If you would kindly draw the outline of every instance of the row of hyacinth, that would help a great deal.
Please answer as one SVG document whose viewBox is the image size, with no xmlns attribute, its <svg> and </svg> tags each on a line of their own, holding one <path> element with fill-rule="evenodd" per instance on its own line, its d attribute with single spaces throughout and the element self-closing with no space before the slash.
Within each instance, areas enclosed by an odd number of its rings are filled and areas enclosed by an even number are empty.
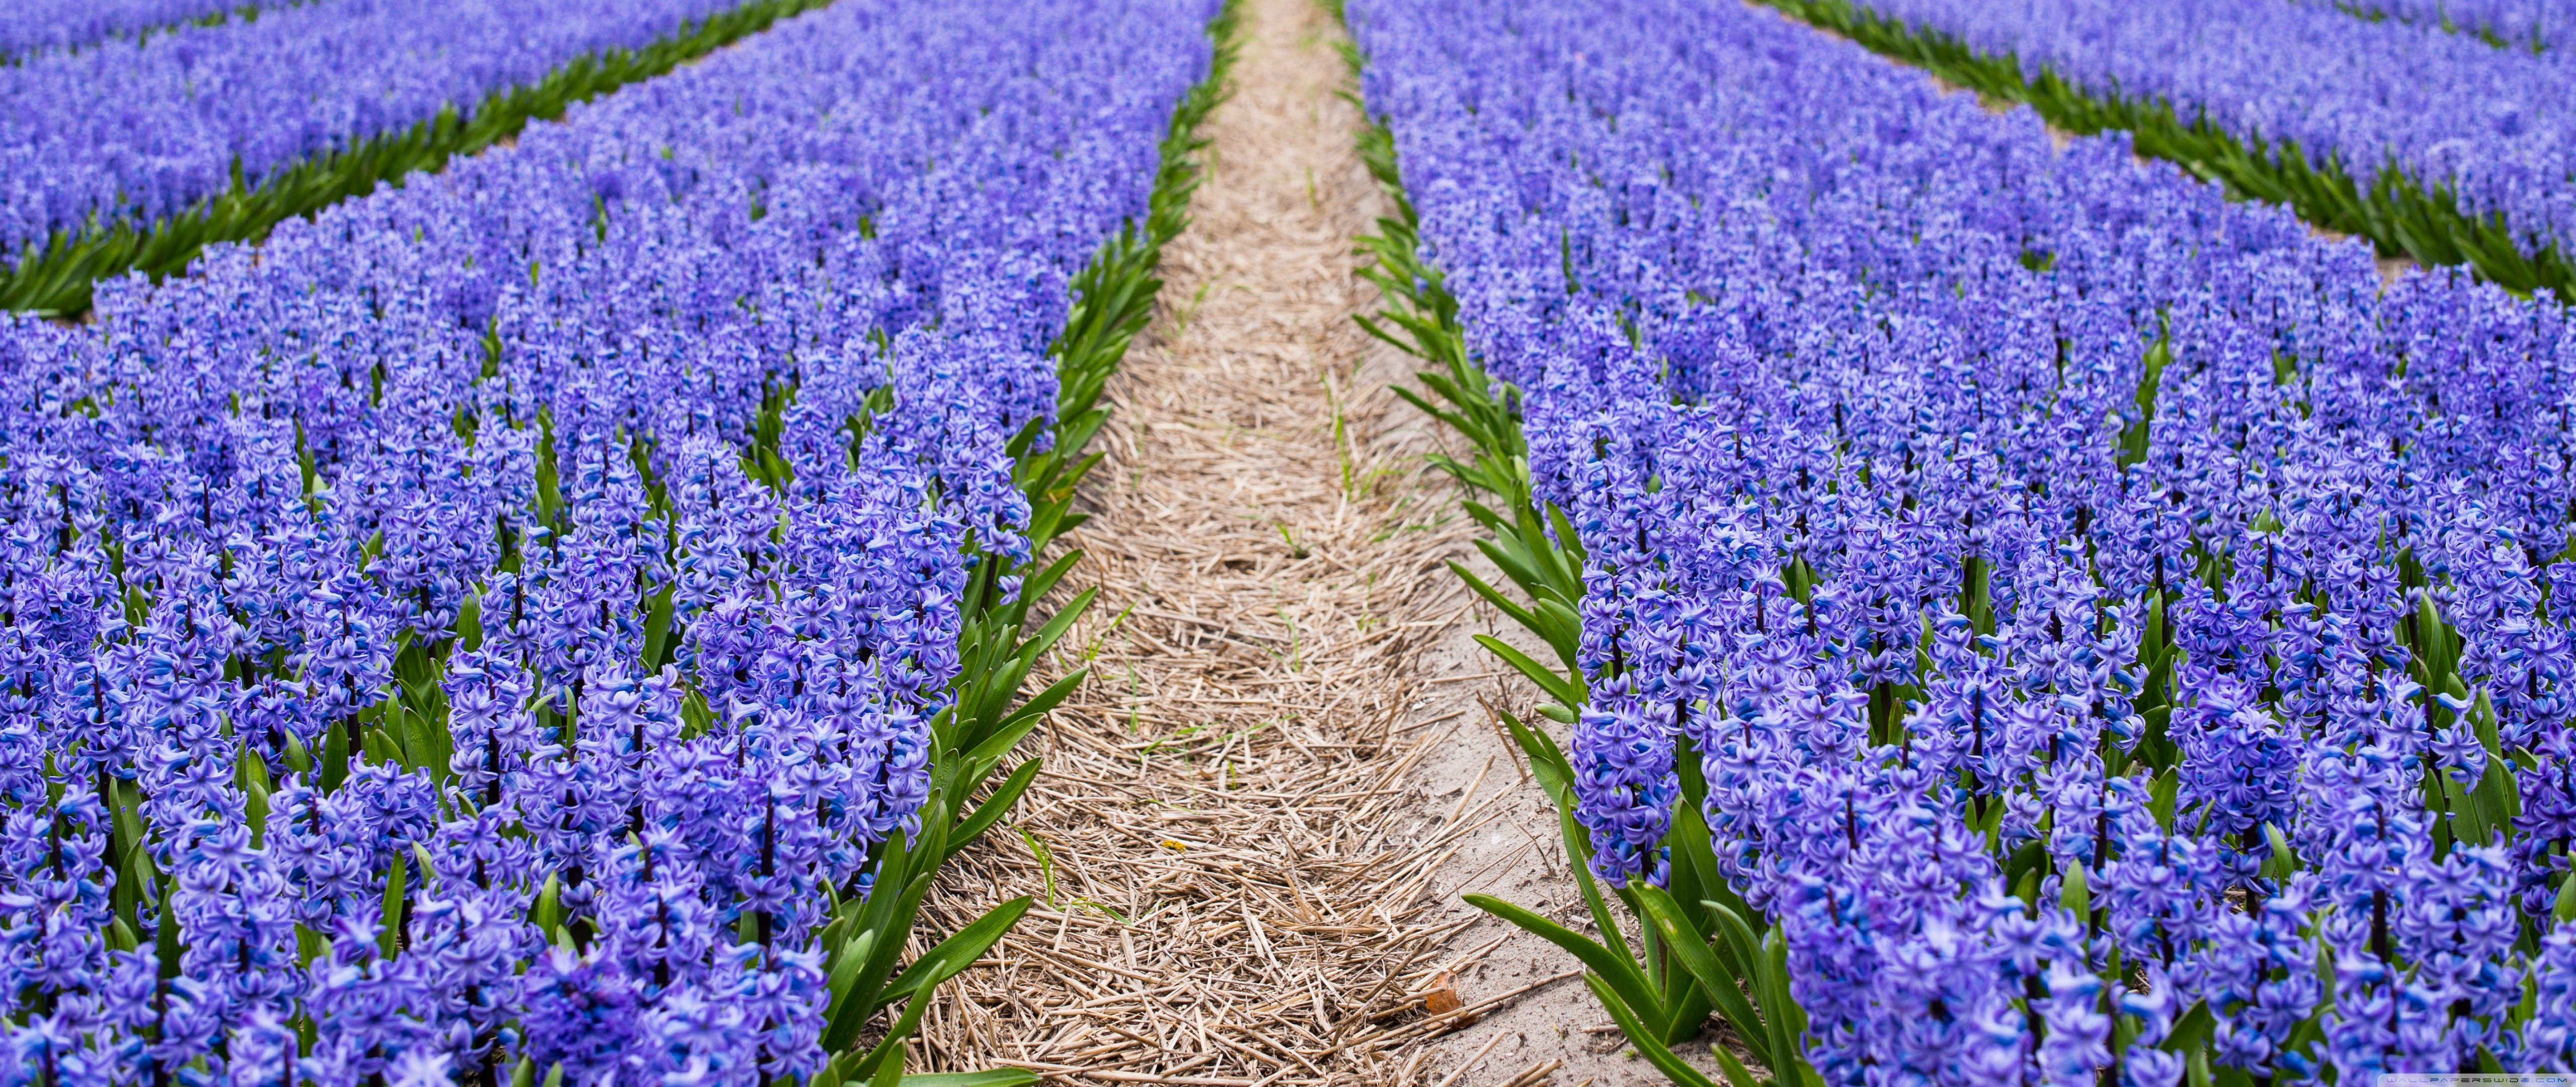
<svg viewBox="0 0 2576 1087">
<path fill-rule="evenodd" d="M 2499 46 L 2539 51 L 2576 45 L 2576 11 L 2555 0 L 2298 0 L 2312 6 L 2334 7 L 2367 18 L 2392 20 L 2476 36 Z"/>
<path fill-rule="evenodd" d="M 1387 116 L 1428 259 L 1443 272 L 1475 359 L 1520 390 L 1535 493 L 1565 509 L 1587 555 L 1579 664 L 1590 689 L 1568 747 L 1594 871 L 1613 884 L 1664 880 L 1683 757 L 1698 759 L 1718 868 L 1784 934 L 1809 1057 L 1831 1084 L 2177 1083 L 2192 1049 L 2259 1082 L 2352 1082 L 2376 1072 L 2576 1066 L 2576 927 L 2552 920 L 2576 834 L 2576 563 L 2570 555 L 2576 332 L 2563 309 L 2437 272 L 2381 284 L 2365 248 L 2316 239 L 2284 209 L 2234 203 L 2169 166 L 2136 162 L 2119 134 L 2053 146 L 2031 111 L 1994 115 L 1856 47 L 1745 4 L 1626 0 L 1576 11 L 1540 2 L 1373 0 L 1352 6 L 1371 108 Z"/>
<path fill-rule="evenodd" d="M 313 156 L 420 123 L 447 109 L 470 110 L 495 91 L 537 81 L 558 66 L 590 51 L 641 46 L 736 5 L 740 0 L 625 0 L 612 4 L 565 0 L 329 0 L 87 49 L 42 54 L 0 69 L 0 252 L 12 260 L 58 231 L 168 215 L 240 182 L 249 186 Z"/>
<path fill-rule="evenodd" d="M 78 47 L 117 37 L 130 37 L 172 25 L 218 17 L 234 9 L 255 6 L 236 0 L 22 0 L 12 5 L 7 21 L 0 21 L 0 60 L 45 50 Z"/>
<path fill-rule="evenodd" d="M 2576 57 L 2563 50 L 2502 49 L 2434 22 L 2358 18 L 2332 5 L 2217 0 L 1861 0 L 1862 10 L 1959 39 L 1980 52 L 2017 57 L 2028 77 L 2048 70 L 2089 92 L 2169 103 L 2186 123 L 2202 116 L 2238 137 L 2293 142 L 2314 161 L 2336 160 L 2367 190 L 2384 170 L 2396 167 L 2427 190 L 2442 189 L 2474 220 L 2502 216 L 2527 254 L 2556 243 L 2563 252 L 2576 240 Z"/>
<path fill-rule="evenodd" d="M 1206 0 L 1012 0 L 964 9 L 927 0 L 844 0 L 689 68 L 633 87 L 438 175 L 281 226 L 262 248 L 217 247 L 188 279 L 103 283 L 92 325 L 12 319 L 0 333 L 0 1005 L 10 1029 L 0 1084 L 489 1084 L 521 1067 L 571 1083 L 749 1084 L 814 1072 L 827 988 L 813 926 L 832 902 L 867 893 L 871 850 L 919 827 L 930 719 L 948 703 L 971 553 L 1025 551 L 1008 441 L 1054 403 L 1048 343 L 1068 315 L 1067 282 L 1122 223 L 1143 213 L 1172 104 L 1207 69 Z"/>
</svg>

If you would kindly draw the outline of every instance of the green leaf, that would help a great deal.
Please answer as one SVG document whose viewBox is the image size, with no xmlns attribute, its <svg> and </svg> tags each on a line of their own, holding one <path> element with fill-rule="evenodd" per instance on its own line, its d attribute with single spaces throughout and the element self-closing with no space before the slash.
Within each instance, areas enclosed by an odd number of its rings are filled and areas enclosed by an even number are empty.
<svg viewBox="0 0 2576 1087">
<path fill-rule="evenodd" d="M 2068 864 L 2062 874 L 2061 895 L 2061 905 L 2079 918 L 2090 918 L 2090 898 L 2083 864 Z"/>
<path fill-rule="evenodd" d="M 393 958 L 398 954 L 406 895 L 406 870 L 405 855 L 397 850 L 392 856 L 381 899 L 379 940 L 381 954 L 387 959 Z"/>
<path fill-rule="evenodd" d="M 886 1055 L 874 1058 L 877 1070 L 870 1083 L 870 1087 L 899 1087 L 904 1078 L 902 1070 L 904 1049 L 903 1044 L 911 1031 L 907 1029 L 889 1035 L 877 1048 Z M 907 1019 L 917 1018 L 907 1013 Z M 916 1005 L 926 1003 L 917 1001 Z"/>
<path fill-rule="evenodd" d="M 1637 1050 L 1676 1084 L 1686 1087 L 1718 1087 L 1707 1076 L 1680 1059 L 1623 1004 L 1597 974 L 1586 974 L 1584 980 Z"/>
<path fill-rule="evenodd" d="M 1025 576 L 1022 584 L 1021 597 L 1024 601 L 1043 598 L 1078 562 L 1085 552 L 1075 548 L 1034 573 Z M 1077 597 L 1077 602 L 1088 607 L 1088 597 Z"/>
<path fill-rule="evenodd" d="M 1775 968 L 1772 955 L 1765 943 L 1766 937 L 1776 938 L 1776 932 L 1758 936 L 1744 917 L 1722 903 L 1702 902 L 1717 920 L 1717 930 L 1734 959 L 1747 974 L 1753 996 L 1761 1006 L 1760 1029 L 1766 1032 L 1765 1050 L 1788 1061 L 1802 1063 L 1794 1032 L 1789 1029 L 1793 1011 L 1786 1005 L 1785 968 Z M 1772 1064 L 1775 1073 L 1781 1069 L 1779 1064 Z"/>
<path fill-rule="evenodd" d="M 562 920 L 560 903 L 561 881 L 558 875 L 549 873 L 530 910 L 529 918 L 541 933 L 551 940 Z"/>
<path fill-rule="evenodd" d="M 1769 1067 L 1774 1064 L 1760 1018 L 1745 997 L 1736 975 L 1721 962 L 1706 938 L 1682 916 L 1679 906 L 1669 894 L 1651 885 L 1639 885 L 1633 888 L 1646 914 L 1661 935 L 1667 951 L 1678 959 L 1745 1043 L 1756 1061 Z"/>
<path fill-rule="evenodd" d="M 1532 911 L 1486 894 L 1467 894 L 1463 901 L 1551 942 L 1570 953 L 1607 982 L 1626 1007 L 1635 1009 L 1640 1018 L 1661 1022 L 1666 1016 L 1666 1008 L 1637 966 L 1606 947 Z"/>
<path fill-rule="evenodd" d="M 822 1040 L 826 1049 L 835 1051 L 846 1048 L 853 1042 L 862 1023 L 885 1004 L 880 998 L 884 981 L 893 971 L 895 958 L 901 951 L 917 913 L 919 902 L 931 883 L 931 875 L 923 872 L 906 883 L 900 893 L 886 897 L 885 909 L 865 911 L 876 915 L 863 924 L 870 933 L 884 933 L 883 937 L 869 944 L 850 985 L 846 1000 L 833 1009 Z M 881 874 L 878 891 L 870 899 L 884 894 L 886 879 Z"/>
<path fill-rule="evenodd" d="M 647 673 L 657 673 L 666 664 L 671 663 L 672 651 L 676 648 L 670 637 L 674 609 L 672 588 L 666 586 L 649 600 L 642 657 L 643 670 Z"/>
<path fill-rule="evenodd" d="M 1579 653 L 1581 641 L 1581 617 L 1575 609 L 1555 599 L 1539 599 L 1534 605 L 1543 625 L 1533 624 L 1533 629 L 1548 641 L 1557 652 L 1569 675 L 1580 675 Z"/>
<path fill-rule="evenodd" d="M 1079 593 L 1023 644 L 1022 654 L 1032 660 L 1054 644 L 1086 612 L 1099 593 L 1095 586 Z"/>
<path fill-rule="evenodd" d="M 877 1082 L 871 1087 L 886 1087 L 890 1083 L 884 1078 L 891 1064 L 891 1073 L 899 1079 L 904 1043 L 915 1031 L 931 1003 L 926 994 L 908 1002 L 902 1013 L 877 1044 L 853 1063 L 852 1072 L 858 1075 L 876 1074 Z"/>
<path fill-rule="evenodd" d="M 1761 1082 L 1723 1045 L 1711 1044 L 1708 1051 L 1719 1064 L 1731 1087 L 1756 1087 Z"/>
<path fill-rule="evenodd" d="M 1533 774 L 1539 779 L 1543 789 L 1562 810 L 1571 810 L 1573 773 L 1570 762 L 1552 739 L 1543 732 L 1528 727 L 1513 714 L 1505 711 L 1498 714 L 1507 727 L 1514 740 L 1530 760 Z"/>
<path fill-rule="evenodd" d="M 1033 904 L 1033 898 L 1023 896 L 1008 901 L 988 912 L 937 945 L 908 967 L 877 999 L 880 1005 L 921 992 L 925 993 L 940 982 L 965 970 L 1008 932 Z"/>
<path fill-rule="evenodd" d="M 1554 533 L 1554 550 L 1563 557 L 1557 588 L 1571 594 L 1570 599 L 1580 599 L 1583 589 L 1581 577 L 1582 567 L 1588 558 L 1578 532 L 1564 511 L 1551 502 L 1546 509 L 1547 520 Z"/>
<path fill-rule="evenodd" d="M 874 930 L 860 932 L 844 941 L 834 957 L 828 988 L 835 1010 L 842 1006 L 861 969 L 871 956 L 871 950 L 877 934 Z M 838 1019 L 837 1009 L 832 1018 Z"/>
<path fill-rule="evenodd" d="M 1002 725 L 1005 730 L 1017 725 L 1035 723 L 1035 719 L 1062 703 L 1088 677 L 1088 669 L 1077 669 L 1030 698 L 1003 720 Z M 1000 756 L 1017 743 L 1015 738 L 1013 743 L 1001 745 L 998 749 L 984 750 L 992 745 L 990 741 L 978 749 L 978 757 L 998 760 Z M 1025 728 L 1019 735 L 1025 735 Z"/>
<path fill-rule="evenodd" d="M 947 854 L 952 856 L 979 837 L 1006 813 L 1029 788 L 1040 769 L 1040 760 L 1032 758 L 1025 761 L 965 820 L 951 836 Z"/>
<path fill-rule="evenodd" d="M 1782 1057 L 1785 1071 L 1795 1070 L 1803 1081 L 1814 1082 L 1817 1078 L 1804 1058 L 1798 1040 L 1806 1031 L 1807 1021 L 1790 990 L 1786 940 L 1777 928 L 1765 932 L 1763 939 L 1764 956 L 1758 961 L 1756 993 L 1763 1008 L 1765 1025 L 1771 1033 L 1771 1050 Z"/>
<path fill-rule="evenodd" d="M 158 923 L 155 940 L 155 951 L 159 969 L 159 976 L 166 979 L 178 976 L 186 946 L 178 916 L 172 909 L 170 880 L 159 880 L 158 899 Z"/>
<path fill-rule="evenodd" d="M 1480 633 L 1473 636 L 1475 641 L 1540 685 L 1549 696 L 1569 707 L 1581 706 L 1587 701 L 1586 692 L 1579 680 L 1572 680 L 1558 674 L 1521 651 L 1490 635 Z"/>
<path fill-rule="evenodd" d="M 1517 624 L 1535 632 L 1540 631 L 1540 619 L 1537 614 L 1506 597 L 1457 560 L 1447 561 L 1448 568 L 1465 582 L 1476 594 L 1494 605 Z"/>
</svg>

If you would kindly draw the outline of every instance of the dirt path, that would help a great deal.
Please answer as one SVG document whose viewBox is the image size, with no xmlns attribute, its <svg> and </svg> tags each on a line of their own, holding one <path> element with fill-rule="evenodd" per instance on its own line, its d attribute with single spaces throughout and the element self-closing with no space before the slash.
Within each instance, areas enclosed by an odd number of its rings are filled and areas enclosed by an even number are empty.
<svg viewBox="0 0 2576 1087">
<path fill-rule="evenodd" d="M 1443 563 L 1474 554 L 1456 496 L 1421 456 L 1445 438 L 1386 391 L 1411 368 L 1351 321 L 1380 302 L 1355 272 L 1354 242 L 1388 209 L 1356 156 L 1339 26 L 1310 0 L 1252 0 L 1231 99 L 1210 119 L 1210 175 L 1193 202 L 1194 223 L 1165 250 L 1162 313 L 1110 389 L 1115 411 L 1087 497 L 1094 519 L 1073 538 L 1102 597 L 1053 663 L 1058 676 L 1087 665 L 1091 678 L 1031 743 L 1047 769 L 1010 824 L 962 859 L 931 903 L 933 932 L 1013 894 L 1040 902 L 989 961 L 952 984 L 925 1025 L 911 1068 L 946 1071 L 1018 1064 L 1059 1083 L 1158 1083 L 1221 1087 L 1330 1083 L 1484 1087 L 1661 1082 L 1650 1066 L 1627 1057 L 1564 953 L 1460 903 L 1462 891 L 1488 890 L 1581 925 L 1549 808 L 1495 728 L 1492 706 L 1527 707 L 1528 684 L 1496 673 L 1470 635 L 1497 627 Z"/>
<path fill-rule="evenodd" d="M 916 1043 L 913 1070 L 959 1070 L 1017 1063 L 1063 1083 L 1173 1083 L 1218 1087 L 1318 1083 L 1438 1083 L 1447 1070 L 1430 1044 L 1465 1017 L 1432 1013 L 1454 995 L 1473 1003 L 1508 992 L 1474 980 L 1442 981 L 1478 960 L 1452 887 L 1457 859 L 1496 833 L 1510 766 L 1498 760 L 1474 800 L 1421 770 L 1453 763 L 1458 741 L 1488 727 L 1463 684 L 1427 683 L 1441 647 L 1469 620 L 1464 591 L 1440 564 L 1468 547 L 1453 496 L 1423 468 L 1421 419 L 1384 391 L 1401 369 L 1351 322 L 1378 300 L 1354 272 L 1353 242 L 1385 208 L 1356 155 L 1337 26 L 1309 0 L 1252 0 L 1232 97 L 1209 122 L 1211 173 L 1193 201 L 1194 224 L 1165 250 L 1163 311 L 1110 390 L 1115 410 L 1088 498 L 1095 518 L 1072 539 L 1088 553 L 1074 583 L 1099 585 L 1102 597 L 1053 663 L 1058 675 L 1087 664 L 1092 677 L 1030 744 L 1047 769 L 1012 821 L 964 858 L 932 902 L 934 932 L 1005 896 L 1032 894 L 1040 904 L 985 964 L 952 984 Z M 1451 1085 L 1490 1087 L 1520 1068 Z"/>
</svg>

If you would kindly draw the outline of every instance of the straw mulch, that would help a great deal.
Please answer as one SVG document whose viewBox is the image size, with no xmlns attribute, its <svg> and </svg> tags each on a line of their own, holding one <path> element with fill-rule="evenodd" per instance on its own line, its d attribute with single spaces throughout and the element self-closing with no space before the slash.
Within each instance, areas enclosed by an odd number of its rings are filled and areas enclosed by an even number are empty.
<svg viewBox="0 0 2576 1087">
<path fill-rule="evenodd" d="M 1073 541 L 1087 553 L 1075 582 L 1100 585 L 1101 598 L 1051 663 L 1057 676 L 1088 666 L 1090 679 L 1030 742 L 1047 769 L 1010 821 L 957 861 L 930 904 L 926 931 L 947 931 L 998 899 L 1025 893 L 1040 903 L 986 961 L 946 987 L 913 1049 L 915 1071 L 1023 1066 L 1058 1082 L 1269 1085 L 1439 1083 L 1424 1044 L 1521 995 L 1508 989 L 1463 1005 L 1449 980 L 1493 950 L 1450 939 L 1469 923 L 1436 888 L 1445 860 L 1497 813 L 1495 787 L 1433 806 L 1412 774 L 1437 736 L 1484 724 L 1428 674 L 1424 651 L 1466 615 L 1466 594 L 1441 563 L 1467 549 L 1452 497 L 1419 457 L 1420 420 L 1383 391 L 1400 368 L 1351 322 L 1378 300 L 1354 274 L 1353 241 L 1385 207 L 1352 151 L 1356 123 L 1332 21 L 1307 0 L 1253 0 L 1231 99 L 1211 119 L 1210 177 L 1194 199 L 1194 224 L 1165 251 L 1163 311 L 1111 390 L 1116 410 L 1088 496 L 1095 518 Z M 1543 1064 L 1510 1082 L 1516 1087 L 1545 1082 Z"/>
</svg>

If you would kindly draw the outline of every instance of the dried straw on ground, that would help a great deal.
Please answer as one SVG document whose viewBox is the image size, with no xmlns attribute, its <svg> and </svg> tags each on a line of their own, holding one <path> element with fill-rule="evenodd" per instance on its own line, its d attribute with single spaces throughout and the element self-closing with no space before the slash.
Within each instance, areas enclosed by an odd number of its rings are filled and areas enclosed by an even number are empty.
<svg viewBox="0 0 2576 1087">
<path fill-rule="evenodd" d="M 1392 362 L 1350 320 L 1377 299 L 1354 275 L 1353 241 L 1385 208 L 1352 150 L 1357 112 L 1335 94 L 1347 85 L 1335 25 L 1308 0 L 1253 0 L 1232 96 L 1210 122 L 1212 172 L 1193 203 L 1194 224 L 1165 251 L 1163 312 L 1110 391 L 1116 407 L 1089 497 L 1095 517 L 1072 541 L 1088 553 L 1074 583 L 1100 585 L 1101 598 L 1052 663 L 1058 676 L 1087 665 L 1091 678 L 1030 742 L 1047 769 L 1018 811 L 943 877 L 926 929 L 943 932 L 1005 896 L 1034 895 L 1040 904 L 986 961 L 947 987 L 915 1046 L 912 1068 L 950 1071 L 1018 1064 L 1059 1081 L 1227 1086 L 1437 1082 L 1423 1043 L 1521 995 L 1480 992 L 1464 1006 L 1445 980 L 1492 950 L 1451 940 L 1467 923 L 1434 887 L 1445 859 L 1495 812 L 1500 790 L 1468 791 L 1448 810 L 1426 810 L 1407 776 L 1433 740 L 1467 721 L 1424 681 L 1424 652 L 1467 612 L 1466 594 L 1441 563 L 1467 548 L 1454 500 L 1398 432 L 1421 422 L 1384 392 Z M 1514 1087 L 1545 1082 L 1547 1068 L 1531 1067 Z"/>
</svg>

